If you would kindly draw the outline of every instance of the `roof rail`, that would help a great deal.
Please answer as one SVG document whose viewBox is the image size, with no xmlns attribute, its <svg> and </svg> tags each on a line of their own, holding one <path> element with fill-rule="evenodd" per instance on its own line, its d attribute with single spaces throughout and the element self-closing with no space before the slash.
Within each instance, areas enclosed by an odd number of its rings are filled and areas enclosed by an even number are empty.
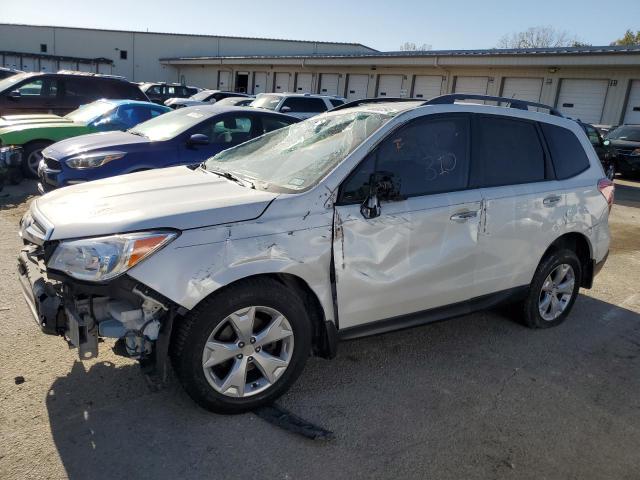
<svg viewBox="0 0 640 480">
<path fill-rule="evenodd" d="M 552 107 L 544 104 L 519 99 L 495 96 L 482 95 L 476 94 L 457 93 L 455 94 L 449 94 L 435 97 L 423 103 L 423 105 L 429 105 L 452 104 L 459 100 L 472 100 L 493 101 L 501 103 L 508 103 L 510 108 L 522 110 L 528 110 L 528 107 L 543 108 L 549 110 L 550 114 L 555 116 L 564 117 L 559 111 Z"/>
<path fill-rule="evenodd" d="M 376 98 L 369 98 L 361 99 L 345 103 L 334 108 L 329 111 L 335 111 L 355 107 L 362 105 L 381 103 L 404 102 L 420 102 L 424 99 L 409 98 L 403 97 L 378 97 Z"/>
</svg>

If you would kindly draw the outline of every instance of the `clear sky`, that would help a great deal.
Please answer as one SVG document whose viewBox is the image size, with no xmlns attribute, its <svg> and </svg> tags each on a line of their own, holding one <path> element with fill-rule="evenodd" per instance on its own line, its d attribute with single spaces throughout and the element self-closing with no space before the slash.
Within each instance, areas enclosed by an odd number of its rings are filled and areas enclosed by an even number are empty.
<svg viewBox="0 0 640 480">
<path fill-rule="evenodd" d="M 370 0 L 366 1 L 332 0 L 246 0 L 242 1 L 168 0 L 0 0 L 0 22 L 131 30 L 247 36 L 362 43 L 380 50 L 398 50 L 402 43 L 428 44 L 437 49 L 493 48 L 502 35 L 540 25 L 552 26 L 593 45 L 605 45 L 622 36 L 626 29 L 640 30 L 640 0 L 617 0 L 613 3 L 602 0 L 488 0 L 482 1 L 460 0 Z"/>
</svg>

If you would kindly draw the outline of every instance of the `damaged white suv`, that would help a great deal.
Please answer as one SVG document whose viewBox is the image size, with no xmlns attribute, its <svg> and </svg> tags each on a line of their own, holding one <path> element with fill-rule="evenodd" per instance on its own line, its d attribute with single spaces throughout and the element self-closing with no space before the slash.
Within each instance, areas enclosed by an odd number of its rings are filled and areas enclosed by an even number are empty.
<svg viewBox="0 0 640 480">
<path fill-rule="evenodd" d="M 296 380 L 310 354 L 334 357 L 338 340 L 403 328 L 470 312 L 508 300 L 521 302 L 521 320 L 532 328 L 556 326 L 568 316 L 581 286 L 588 288 L 607 257 L 609 245 L 608 215 L 613 199 L 613 185 L 605 176 L 595 151 L 580 126 L 549 108 L 550 114 L 525 110 L 534 104 L 502 98 L 511 108 L 454 102 L 477 96 L 451 95 L 427 101 L 359 101 L 263 136 L 212 157 L 198 168 L 180 167 L 142 172 L 60 189 L 35 200 L 20 224 L 24 246 L 19 257 L 19 272 L 27 302 L 44 333 L 64 335 L 84 359 L 98 355 L 99 337 L 116 338 L 115 351 L 164 370 L 169 358 L 180 381 L 198 404 L 217 412 L 240 412 L 274 400 Z"/>
</svg>

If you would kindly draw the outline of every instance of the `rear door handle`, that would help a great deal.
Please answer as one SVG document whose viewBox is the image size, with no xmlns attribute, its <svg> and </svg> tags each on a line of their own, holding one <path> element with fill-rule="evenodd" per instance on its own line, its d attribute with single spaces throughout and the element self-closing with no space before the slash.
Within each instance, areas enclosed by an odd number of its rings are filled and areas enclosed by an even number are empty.
<svg viewBox="0 0 640 480">
<path fill-rule="evenodd" d="M 463 223 L 469 220 L 469 219 L 477 217 L 478 213 L 477 211 L 465 211 L 453 215 L 450 217 L 450 221 L 451 220 L 458 223 Z"/>
<path fill-rule="evenodd" d="M 559 203 L 561 199 L 561 197 L 557 195 L 551 195 L 553 196 L 546 197 L 543 201 L 543 205 L 547 207 L 552 207 Z"/>
</svg>

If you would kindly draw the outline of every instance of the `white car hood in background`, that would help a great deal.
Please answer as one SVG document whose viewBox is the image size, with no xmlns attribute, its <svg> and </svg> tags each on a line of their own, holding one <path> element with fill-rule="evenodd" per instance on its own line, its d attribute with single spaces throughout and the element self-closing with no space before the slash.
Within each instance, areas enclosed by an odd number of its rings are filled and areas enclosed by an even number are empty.
<svg viewBox="0 0 640 480">
<path fill-rule="evenodd" d="M 62 239 L 102 235 L 158 228 L 172 228 L 181 230 L 253 219 L 259 217 L 277 194 L 252 189 L 200 169 L 192 170 L 186 166 L 146 171 L 62 188 L 49 193 L 35 201 L 34 216 L 42 215 L 54 228 L 50 239 Z"/>
</svg>

